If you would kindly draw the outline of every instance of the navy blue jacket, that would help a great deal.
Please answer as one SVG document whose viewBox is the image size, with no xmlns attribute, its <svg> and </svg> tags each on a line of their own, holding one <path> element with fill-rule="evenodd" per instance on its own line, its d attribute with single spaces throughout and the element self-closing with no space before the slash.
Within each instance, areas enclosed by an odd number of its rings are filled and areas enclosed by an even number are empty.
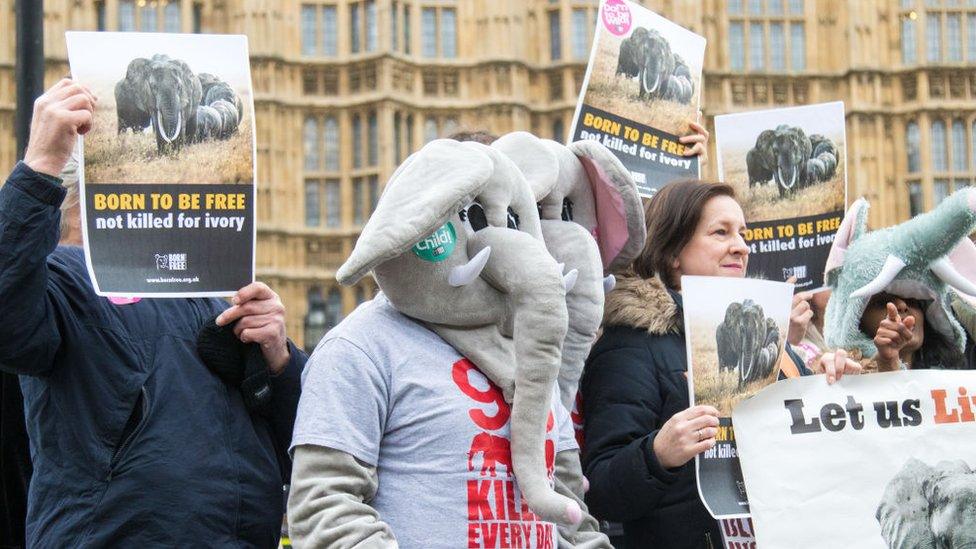
<svg viewBox="0 0 976 549">
<path fill-rule="evenodd" d="M 118 305 L 96 295 L 86 271 L 83 249 L 58 246 L 59 205 L 65 194 L 56 179 L 38 174 L 20 163 L 0 192 L 0 368 L 20 375 L 34 467 L 28 498 L 27 539 L 28 547 L 276 547 L 283 511 L 282 487 L 291 473 L 286 451 L 293 427 L 305 355 L 290 344 L 291 362 L 273 381 L 274 399 L 268 418 L 249 415 L 238 390 L 225 384 L 207 369 L 196 353 L 195 340 L 205 321 L 228 306 L 219 299 L 145 299 L 132 304 Z"/>
<path fill-rule="evenodd" d="M 696 549 L 719 549 L 723 541 L 718 525 L 701 502 L 696 486 L 694 460 L 671 470 L 659 464 L 653 447 L 656 435 L 667 420 L 690 405 L 688 384 L 685 336 L 682 324 L 682 301 L 680 295 L 664 287 L 660 280 L 621 276 L 606 302 L 603 333 L 591 350 L 580 385 L 584 423 L 583 470 L 591 486 L 585 498 L 590 512 L 599 518 L 623 524 L 624 538 L 622 545 L 627 548 Z M 792 352 L 791 357 L 803 376 L 810 373 Z"/>
</svg>

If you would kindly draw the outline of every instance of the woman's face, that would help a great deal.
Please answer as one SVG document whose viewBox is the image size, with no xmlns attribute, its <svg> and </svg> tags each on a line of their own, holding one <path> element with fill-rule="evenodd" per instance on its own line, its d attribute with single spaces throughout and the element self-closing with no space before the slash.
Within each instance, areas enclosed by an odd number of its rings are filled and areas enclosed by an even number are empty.
<svg viewBox="0 0 976 549">
<path fill-rule="evenodd" d="M 685 275 L 738 277 L 744 277 L 748 260 L 749 248 L 744 239 L 746 225 L 742 209 L 734 199 L 728 196 L 715 196 L 706 203 L 699 222 L 691 239 L 680 252 L 673 264 L 675 285 L 680 287 L 680 276 Z"/>
<path fill-rule="evenodd" d="M 883 292 L 873 296 L 868 303 L 862 316 L 860 329 L 869 337 L 874 338 L 880 324 L 887 316 L 887 303 L 893 303 L 902 319 L 908 316 L 913 316 L 915 320 L 912 339 L 902 350 L 912 352 L 916 351 L 922 346 L 924 339 L 924 305 L 916 299 L 904 298 Z"/>
</svg>

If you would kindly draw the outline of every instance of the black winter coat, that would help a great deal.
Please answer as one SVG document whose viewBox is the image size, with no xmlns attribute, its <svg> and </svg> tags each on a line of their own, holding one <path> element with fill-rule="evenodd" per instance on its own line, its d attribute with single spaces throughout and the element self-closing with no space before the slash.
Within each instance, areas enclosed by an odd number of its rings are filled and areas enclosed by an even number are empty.
<svg viewBox="0 0 976 549">
<path fill-rule="evenodd" d="M 657 432 L 671 416 L 689 406 L 685 344 L 679 295 L 666 289 L 659 280 L 622 277 L 607 298 L 604 332 L 590 353 L 580 387 L 585 425 L 582 463 L 591 487 L 585 499 L 591 512 L 602 519 L 623 523 L 627 548 L 684 549 L 719 548 L 722 540 L 717 521 L 708 514 L 697 493 L 693 460 L 678 469 L 666 469 L 659 464 L 652 449 Z"/>
</svg>

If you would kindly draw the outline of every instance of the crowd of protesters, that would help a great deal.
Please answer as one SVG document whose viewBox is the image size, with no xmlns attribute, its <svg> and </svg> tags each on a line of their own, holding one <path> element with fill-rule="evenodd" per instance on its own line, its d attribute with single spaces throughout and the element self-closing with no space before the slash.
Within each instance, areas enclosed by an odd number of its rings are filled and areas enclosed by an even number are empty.
<svg viewBox="0 0 976 549">
<path fill-rule="evenodd" d="M 394 309 L 382 293 L 332 332 L 313 358 L 320 368 L 301 378 L 307 357 L 286 338 L 283 306 L 275 291 L 259 281 L 240 289 L 230 302 L 205 298 L 118 300 L 97 296 L 88 274 L 80 235 L 76 143 L 92 126 L 98 101 L 86 87 L 65 78 L 35 102 L 29 147 L 0 190 L 0 364 L 2 372 L 4 544 L 11 547 L 276 547 L 286 504 L 283 488 L 292 479 L 292 446 L 303 467 L 290 503 L 309 547 L 397 547 L 399 532 L 384 521 L 384 513 L 404 518 L 397 523 L 412 540 L 454 518 L 427 513 L 426 506 L 464 504 L 448 484 L 456 479 L 437 464 L 410 463 L 421 444 L 445 463 L 454 447 L 445 410 L 457 408 L 426 368 L 432 360 L 460 363 L 462 356 L 434 333 Z M 744 238 L 747 221 L 730 185 L 689 181 L 667 185 L 646 205 L 646 243 L 638 258 L 617 274 L 617 285 L 607 296 L 602 334 L 593 346 L 581 384 L 585 431 L 581 468 L 590 483 L 584 500 L 593 516 L 623 524 L 622 547 L 715 547 L 722 534 L 700 500 L 694 482 L 693 457 L 715 446 L 719 412 L 710 406 L 689 406 L 680 275 L 745 277 L 750 253 Z M 911 297 L 879 292 L 870 302 L 859 326 L 891 368 L 973 368 L 972 342 L 965 342 L 966 356 L 947 354 L 957 344 L 927 329 L 923 304 Z M 823 343 L 823 294 L 797 294 L 780 376 L 823 374 L 829 383 L 862 371 L 862 363 Z M 255 405 L 242 381 L 256 359 L 261 362 L 262 382 L 271 396 Z M 573 448 L 568 412 L 556 400 L 554 439 L 558 448 Z M 570 547 L 610 546 L 605 536 L 571 537 Z M 384 492 L 379 462 L 396 469 L 395 491 Z M 704 152 L 708 134 L 699 125 L 689 141 L 692 154 Z M 492 403 L 495 395 L 481 385 L 461 388 L 479 402 Z M 18 426 L 28 436 L 30 461 L 16 444 Z M 456 547 L 459 542 L 431 536 L 427 547 Z M 301 440 L 293 440 L 300 397 L 303 403 Z M 379 457 L 381 441 L 398 459 Z M 410 435 L 418 425 L 441 431 Z M 443 387 L 465 384 L 447 377 Z"/>
</svg>

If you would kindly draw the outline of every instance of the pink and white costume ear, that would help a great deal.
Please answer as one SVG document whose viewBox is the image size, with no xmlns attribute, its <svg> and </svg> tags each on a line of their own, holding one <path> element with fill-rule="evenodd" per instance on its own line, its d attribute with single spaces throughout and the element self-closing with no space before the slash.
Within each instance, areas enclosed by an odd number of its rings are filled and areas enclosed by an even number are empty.
<svg viewBox="0 0 976 549">
<path fill-rule="evenodd" d="M 836 234 L 827 258 L 825 269 L 825 283 L 830 272 L 843 266 L 847 250 L 852 243 L 866 231 L 867 212 L 870 206 L 866 199 L 861 197 L 850 206 Z"/>
<path fill-rule="evenodd" d="M 569 144 L 570 150 L 577 156 L 584 168 L 595 199 L 597 223 L 596 239 L 599 247 L 605 272 L 613 271 L 626 266 L 641 253 L 646 236 L 643 206 L 632 175 L 614 155 L 600 143 L 584 140 Z"/>
<path fill-rule="evenodd" d="M 976 285 L 976 245 L 968 238 L 963 238 L 947 256 L 949 261 L 954 269 L 961 277 L 972 285 Z M 957 295 L 971 306 L 976 308 L 976 295 L 970 295 L 958 290 L 958 286 L 953 286 Z"/>
<path fill-rule="evenodd" d="M 545 146 L 544 141 L 529 133 L 522 131 L 517 131 L 501 136 L 491 144 L 491 147 L 501 152 L 513 161 L 522 173 L 530 185 L 536 202 L 549 195 L 558 182 L 559 166 L 556 156 Z"/>
</svg>

